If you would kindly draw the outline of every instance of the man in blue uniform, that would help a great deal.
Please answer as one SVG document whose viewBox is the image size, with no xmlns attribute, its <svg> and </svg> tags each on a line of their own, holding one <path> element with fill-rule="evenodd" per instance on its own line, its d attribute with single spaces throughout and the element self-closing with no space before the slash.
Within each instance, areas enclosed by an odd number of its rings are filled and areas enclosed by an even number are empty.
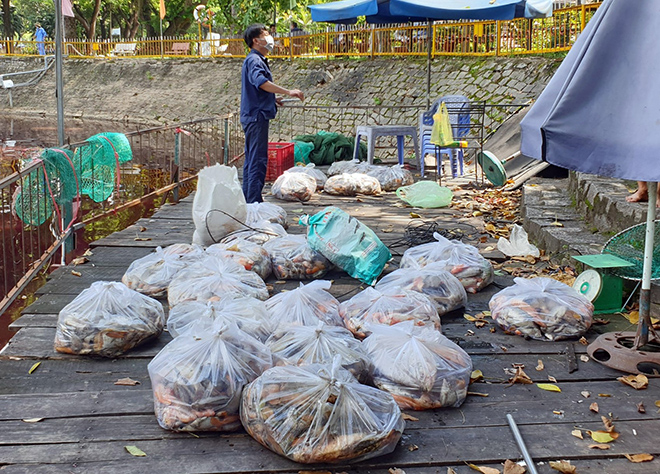
<svg viewBox="0 0 660 474">
<path fill-rule="evenodd" d="M 45 46 L 44 42 L 47 35 L 46 31 L 42 28 L 40 23 L 35 23 L 35 34 L 34 36 L 37 43 L 38 55 L 45 55 Z"/>
<path fill-rule="evenodd" d="M 275 117 L 277 110 L 277 105 L 281 105 L 280 99 L 276 99 L 275 94 L 282 94 L 304 100 L 304 94 L 298 89 L 289 90 L 274 84 L 268 62 L 265 56 L 273 50 L 274 40 L 264 25 L 256 24 L 247 28 L 244 34 L 244 40 L 251 50 L 244 61 L 242 69 L 242 89 L 240 118 L 245 134 L 245 162 L 243 170 L 243 191 L 247 203 L 262 202 L 262 192 L 265 181 L 268 159 L 268 135 L 269 121 Z"/>
</svg>

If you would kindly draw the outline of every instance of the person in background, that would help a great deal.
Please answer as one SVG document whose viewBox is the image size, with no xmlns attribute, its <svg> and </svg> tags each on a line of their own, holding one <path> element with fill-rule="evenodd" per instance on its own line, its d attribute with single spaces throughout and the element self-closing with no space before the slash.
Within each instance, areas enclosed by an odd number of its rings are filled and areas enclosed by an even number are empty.
<svg viewBox="0 0 660 474">
<path fill-rule="evenodd" d="M 286 89 L 273 83 L 273 79 L 266 56 L 273 50 L 275 44 L 274 39 L 263 24 L 254 24 L 247 28 L 244 34 L 244 39 L 247 45 L 251 49 L 242 66 L 242 88 L 241 97 L 240 120 L 245 133 L 245 161 L 243 169 L 243 191 L 247 203 L 263 202 L 262 193 L 265 182 L 268 160 L 268 137 L 269 121 L 275 117 L 277 110 L 277 105 L 281 105 L 281 99 L 276 99 L 275 94 L 282 94 L 304 100 L 304 93 L 297 89 Z"/>
<path fill-rule="evenodd" d="M 290 31 L 292 36 L 297 36 L 306 34 L 305 33 L 305 31 L 299 27 L 298 23 L 294 21 L 291 22 Z"/>
<path fill-rule="evenodd" d="M 647 202 L 649 197 L 648 194 L 648 187 L 647 182 L 641 181 L 637 181 L 638 187 L 636 192 L 626 197 L 626 201 L 631 202 Z M 657 191 L 658 195 L 656 206 L 660 208 L 660 184 Z"/>
<path fill-rule="evenodd" d="M 42 28 L 40 23 L 35 23 L 35 28 L 36 28 L 34 36 L 37 43 L 37 49 L 39 55 L 45 55 L 45 46 L 44 41 L 47 36 L 46 31 Z"/>
</svg>

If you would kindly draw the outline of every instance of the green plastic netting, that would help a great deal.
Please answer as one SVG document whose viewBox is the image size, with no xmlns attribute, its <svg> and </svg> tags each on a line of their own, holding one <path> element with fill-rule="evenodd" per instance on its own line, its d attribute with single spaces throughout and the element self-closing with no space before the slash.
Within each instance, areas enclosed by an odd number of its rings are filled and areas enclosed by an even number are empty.
<svg viewBox="0 0 660 474">
<path fill-rule="evenodd" d="M 71 202 L 77 193 L 76 177 L 71 165 L 72 154 L 70 150 L 51 148 L 43 151 L 39 158 L 43 161 L 44 167 L 39 167 L 22 178 L 14 199 L 14 209 L 19 218 L 25 223 L 31 225 L 42 225 L 54 212 L 53 197 L 60 209 L 66 202 Z M 48 178 L 48 184 L 46 180 L 46 174 Z"/>
<path fill-rule="evenodd" d="M 608 253 L 621 258 L 633 264 L 635 266 L 612 269 L 613 273 L 623 278 L 634 280 L 641 280 L 642 278 L 646 227 L 646 223 L 633 226 L 617 234 L 608 241 L 603 248 L 602 253 Z M 653 254 L 652 261 L 652 279 L 660 279 L 660 221 L 655 221 Z"/>
<path fill-rule="evenodd" d="M 117 169 L 121 164 L 132 159 L 132 151 L 128 140 L 124 134 L 118 133 L 100 133 L 87 139 L 85 144 L 76 149 L 74 155 L 74 161 L 81 185 L 81 193 L 88 195 L 94 202 L 101 202 L 109 198 L 117 185 Z"/>
</svg>

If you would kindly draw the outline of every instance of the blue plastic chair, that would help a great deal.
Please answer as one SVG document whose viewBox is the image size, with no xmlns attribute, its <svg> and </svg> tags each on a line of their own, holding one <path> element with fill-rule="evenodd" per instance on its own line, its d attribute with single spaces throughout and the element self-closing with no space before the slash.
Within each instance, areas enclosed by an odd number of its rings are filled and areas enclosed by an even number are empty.
<svg viewBox="0 0 660 474">
<path fill-rule="evenodd" d="M 454 138 L 458 140 L 468 135 L 470 128 L 470 102 L 467 97 L 460 95 L 447 95 L 436 100 L 428 111 L 420 113 L 419 120 L 419 130 L 421 149 L 421 175 L 424 176 L 424 157 L 428 154 L 436 155 L 436 172 L 440 175 L 442 167 L 442 153 L 449 155 L 452 176 L 455 177 L 464 173 L 464 154 L 462 148 L 439 148 L 430 142 L 433 123 L 433 116 L 437 111 L 443 101 L 448 109 L 450 122 L 452 126 Z"/>
</svg>

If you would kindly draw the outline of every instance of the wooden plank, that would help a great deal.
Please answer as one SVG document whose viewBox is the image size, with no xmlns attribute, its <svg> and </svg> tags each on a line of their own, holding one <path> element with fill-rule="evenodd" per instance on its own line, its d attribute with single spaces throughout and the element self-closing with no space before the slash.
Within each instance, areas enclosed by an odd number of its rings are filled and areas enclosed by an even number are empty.
<svg viewBox="0 0 660 474">
<path fill-rule="evenodd" d="M 184 465 L 186 472 L 278 472 L 302 467 L 266 450 L 250 438 L 239 433 L 227 435 L 201 433 L 198 439 L 186 434 L 172 433 L 160 429 L 153 419 L 143 416 L 124 416 L 126 417 L 45 420 L 36 424 L 17 422 L 1 422 L 2 433 L 12 430 L 16 440 L 8 449 L 3 449 L 0 454 L 5 463 L 48 460 L 52 464 L 73 462 L 86 468 L 86 472 L 104 473 L 138 469 L 147 472 L 179 472 Z M 498 463 L 519 452 L 508 426 L 435 429 L 431 430 L 408 430 L 393 453 L 360 463 L 364 468 L 414 467 L 418 468 L 453 465 L 469 462 L 477 464 Z M 660 420 L 632 422 L 617 422 L 616 426 L 621 435 L 610 447 L 608 451 L 589 449 L 590 440 L 580 440 L 571 436 L 572 425 L 566 423 L 542 425 L 524 425 L 519 429 L 535 462 L 562 459 L 587 459 L 596 460 L 621 456 L 625 453 L 658 453 L 657 440 L 650 434 L 660 429 Z M 146 459 L 137 460 L 121 452 L 126 444 L 136 445 L 147 454 Z M 585 424 L 581 428 L 595 430 L 602 428 L 602 422 Z M 7 446 L 12 432 L 0 435 L 0 444 Z M 329 468 L 336 472 L 341 466 L 319 466 L 314 469 Z M 19 446 L 22 439 L 29 439 L 32 446 Z M 196 470 L 207 461 L 214 464 L 205 465 L 203 470 Z M 83 449 L 77 450 L 81 442 L 87 446 Z M 211 452 L 214 456 L 201 456 Z M 638 436 L 631 434 L 634 428 Z"/>
<path fill-rule="evenodd" d="M 592 396 L 587 399 L 580 394 L 586 388 L 583 381 L 561 383 L 562 393 L 543 391 L 534 385 L 474 384 L 470 387 L 471 392 L 484 393 L 489 397 L 469 396 L 461 408 L 450 408 L 408 413 L 419 420 L 407 422 L 407 429 L 428 429 L 453 427 L 506 426 L 505 413 L 511 413 L 519 424 L 531 424 L 565 422 L 577 424 L 599 420 L 599 416 L 588 408 L 592 402 L 598 403 L 601 413 L 612 413 L 618 421 L 660 419 L 660 415 L 652 408 L 660 386 L 660 381 L 652 381 L 648 390 L 637 392 L 617 381 L 588 383 L 588 388 Z M 55 393 L 34 393 L 11 395 L 0 395 L 0 420 L 20 420 L 26 418 L 68 418 L 72 417 L 153 414 L 153 397 L 148 380 L 143 384 L 110 391 L 98 391 Z M 642 401 L 648 408 L 648 413 L 639 413 L 637 406 Z M 108 374 L 108 383 L 114 383 L 119 377 Z M 598 393 L 605 393 L 611 397 L 598 397 Z"/>
<path fill-rule="evenodd" d="M 93 282 L 98 281 L 120 281 L 127 268 L 114 266 L 110 267 L 86 266 L 81 265 L 79 266 L 68 266 L 58 269 L 49 276 L 49 281 L 35 292 L 37 295 L 52 294 L 79 294 L 82 290 L 90 287 Z M 82 276 L 76 276 L 73 271 L 80 273 Z"/>
<path fill-rule="evenodd" d="M 66 393 L 80 391 L 109 391 L 124 390 L 127 388 L 113 384 L 119 379 L 127 377 L 139 381 L 141 388 L 150 388 L 150 382 L 147 369 L 150 358 L 138 359 L 91 359 L 76 358 L 71 360 L 53 361 L 43 360 L 39 366 L 31 375 L 29 371 L 34 364 L 35 360 L 5 360 L 0 362 L 0 371 L 3 375 L 0 379 L 0 394 Z"/>
<path fill-rule="evenodd" d="M 59 313 L 60 310 L 74 299 L 78 294 L 64 294 L 60 295 L 56 294 L 51 294 L 37 299 L 37 300 L 22 311 L 23 314 L 27 313 L 34 314 L 48 314 Z"/>
<path fill-rule="evenodd" d="M 56 327 L 58 314 L 47 313 L 49 314 L 23 314 L 21 317 L 14 321 L 9 325 L 9 329 L 16 331 L 24 327 L 46 327 L 51 328 Z"/>
<path fill-rule="evenodd" d="M 191 243 L 194 229 L 190 222 L 181 220 L 158 219 L 151 222 L 144 218 L 139 220 L 134 224 L 121 231 L 114 233 L 107 237 L 103 238 L 91 243 L 89 247 L 108 246 L 144 247 L 153 248 L 159 246 L 164 247 L 176 243 Z M 143 239 L 152 239 L 150 240 L 135 240 L 136 238 Z"/>
<path fill-rule="evenodd" d="M 142 247 L 110 247 L 96 246 L 93 250 L 88 262 L 78 267 L 79 271 L 91 265 L 99 267 L 122 267 L 127 268 L 132 262 L 153 252 L 154 249 Z"/>
</svg>

